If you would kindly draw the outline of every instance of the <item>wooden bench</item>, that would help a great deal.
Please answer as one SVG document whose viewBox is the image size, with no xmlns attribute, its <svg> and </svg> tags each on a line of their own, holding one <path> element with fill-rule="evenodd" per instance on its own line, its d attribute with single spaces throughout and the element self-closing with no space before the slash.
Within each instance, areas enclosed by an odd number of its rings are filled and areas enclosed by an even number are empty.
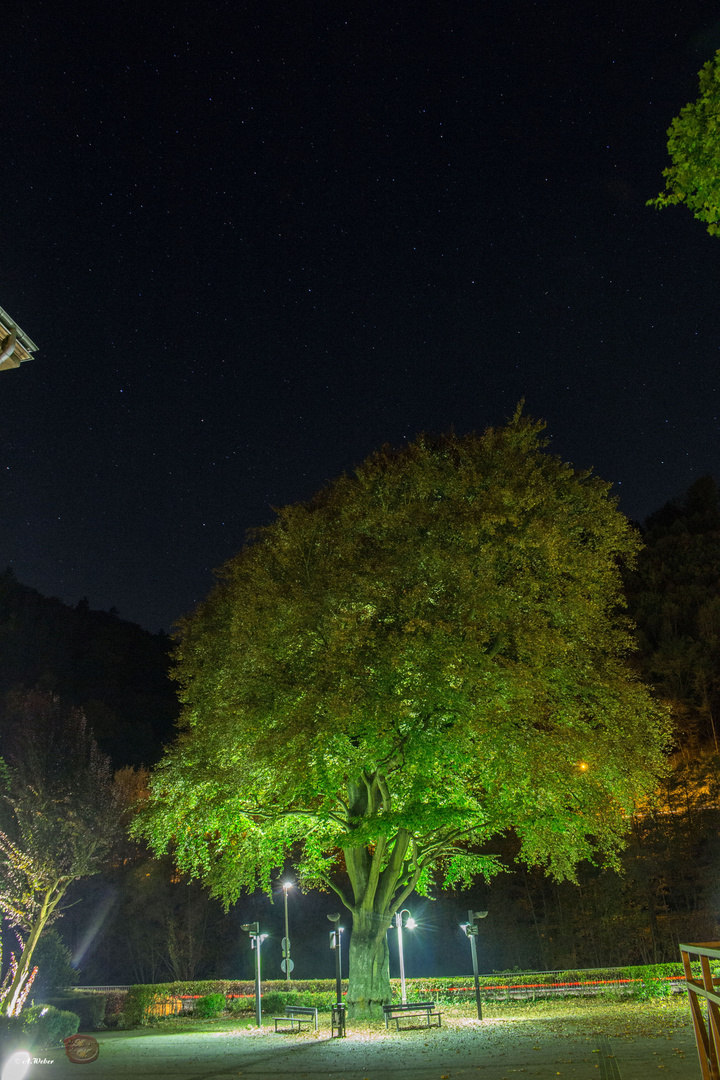
<svg viewBox="0 0 720 1080">
<path fill-rule="evenodd" d="M 288 1005 L 285 1009 L 285 1015 L 281 1017 L 274 1017 L 275 1025 L 275 1032 L 278 1033 L 278 1023 L 290 1021 L 290 1026 L 289 1031 L 293 1032 L 297 1023 L 297 1030 L 300 1031 L 303 1024 L 314 1024 L 314 1030 L 318 1031 L 318 1011 L 316 1007 L 305 1007 Z"/>
<path fill-rule="evenodd" d="M 425 1013 L 425 1023 L 421 1026 L 441 1026 L 441 1013 L 435 1009 L 435 1002 L 417 1002 L 402 1004 L 393 1004 L 383 1005 L 383 1011 L 387 1030 L 391 1019 L 396 1022 L 396 1030 L 400 1030 L 400 1020 L 420 1018 L 421 1013 Z M 437 1024 L 432 1023 L 436 1017 Z"/>
</svg>

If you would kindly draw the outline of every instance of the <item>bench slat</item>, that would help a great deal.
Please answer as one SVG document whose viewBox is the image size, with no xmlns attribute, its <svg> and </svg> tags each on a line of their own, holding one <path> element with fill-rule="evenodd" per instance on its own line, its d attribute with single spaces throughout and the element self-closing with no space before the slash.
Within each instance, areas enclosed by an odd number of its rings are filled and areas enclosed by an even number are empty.
<svg viewBox="0 0 720 1080">
<path fill-rule="evenodd" d="M 316 1031 L 318 1030 L 318 1011 L 316 1007 L 308 1007 L 287 1005 L 285 1009 L 285 1015 L 280 1017 L 274 1017 L 275 1025 L 275 1031 L 278 1031 L 278 1022 L 289 1021 L 291 1026 L 290 1031 L 294 1031 L 294 1024 L 298 1023 L 298 1031 L 303 1024 L 313 1024 Z"/>
<path fill-rule="evenodd" d="M 400 1030 L 400 1020 L 405 1019 L 415 1019 L 418 1013 L 422 1012 L 426 1013 L 426 1026 L 441 1026 L 441 1013 L 436 1010 L 435 1002 L 413 1002 L 402 1004 L 393 1003 L 382 1006 L 387 1030 L 390 1018 L 396 1022 L 396 1030 Z M 431 1025 L 431 1018 L 437 1018 L 437 1025 Z"/>
</svg>

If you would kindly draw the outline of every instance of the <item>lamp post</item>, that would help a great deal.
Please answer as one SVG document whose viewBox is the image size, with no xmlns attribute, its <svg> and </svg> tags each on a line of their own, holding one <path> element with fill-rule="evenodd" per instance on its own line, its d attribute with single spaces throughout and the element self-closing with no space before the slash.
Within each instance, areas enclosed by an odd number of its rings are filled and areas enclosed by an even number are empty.
<svg viewBox="0 0 720 1080">
<path fill-rule="evenodd" d="M 341 952 L 343 928 L 339 926 L 340 914 L 336 913 L 326 917 L 334 924 L 335 928 L 330 934 L 330 948 L 335 951 L 336 987 L 336 1005 L 333 1010 L 332 1032 L 337 1025 L 339 1037 L 346 1037 L 345 1012 L 346 1006 L 342 999 L 342 959 Z"/>
<path fill-rule="evenodd" d="M 260 1029 L 262 1022 L 261 985 L 261 965 L 260 950 L 262 942 L 266 939 L 267 934 L 259 934 L 259 923 L 255 922 L 251 924 L 242 924 L 242 930 L 248 932 L 251 940 L 251 948 L 256 949 L 256 972 L 255 985 L 256 1007 L 256 1024 Z"/>
<path fill-rule="evenodd" d="M 291 882 L 283 882 L 282 886 L 284 894 L 285 937 L 282 942 L 282 958 L 281 967 L 286 976 L 286 982 L 290 981 L 292 969 L 294 968 L 294 964 L 290 957 L 290 945 L 288 915 L 288 892 L 293 886 Z"/>
<path fill-rule="evenodd" d="M 408 918 L 405 924 L 406 928 L 411 930 L 415 928 L 417 924 L 407 909 L 403 909 L 395 914 L 395 923 L 397 930 L 400 973 L 401 985 L 401 1000 L 402 1004 L 407 1004 L 407 999 L 404 964 L 403 939 L 402 935 L 403 925 L 403 915 L 407 914 Z"/>
<path fill-rule="evenodd" d="M 478 1019 L 482 1021 L 482 1012 L 480 996 L 479 979 L 476 940 L 478 933 L 478 927 L 475 919 L 482 919 L 488 916 L 488 911 L 478 911 L 468 910 L 468 922 L 461 925 L 466 935 L 470 940 L 476 998 Z"/>
</svg>

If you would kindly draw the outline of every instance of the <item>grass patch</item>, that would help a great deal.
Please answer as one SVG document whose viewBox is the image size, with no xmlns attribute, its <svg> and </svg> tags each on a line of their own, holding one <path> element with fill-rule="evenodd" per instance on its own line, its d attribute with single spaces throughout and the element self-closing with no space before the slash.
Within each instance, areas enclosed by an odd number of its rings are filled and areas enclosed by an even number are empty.
<svg viewBox="0 0 720 1080">
<path fill-rule="evenodd" d="M 602 1035 L 613 1038 L 628 1039 L 638 1036 L 669 1038 L 692 1029 L 687 996 L 683 993 L 667 998 L 640 1000 L 628 997 L 614 1000 L 605 995 L 594 997 L 571 996 L 562 999 L 493 1001 L 482 1003 L 483 1018 L 482 1029 L 491 1041 L 505 1038 L 523 1036 L 537 1040 L 545 1038 L 584 1037 L 590 1040 Z M 146 1031 L 159 1034 L 200 1033 L 257 1033 L 254 1013 L 248 1012 L 234 1017 L 225 1015 L 212 1019 L 202 1020 L 189 1015 L 159 1019 Z M 478 1025 L 474 1002 L 440 1006 L 443 1017 L 443 1031 Z M 399 1035 L 395 1032 L 386 1032 L 383 1019 L 369 1023 L 348 1021 L 348 1030 L 374 1040 Z M 263 1011 L 264 1031 L 273 1032 L 272 1015 Z M 327 1037 L 330 1029 L 326 1017 L 321 1023 L 320 1036 Z M 426 1030 L 420 1034 L 432 1038 L 437 1029 Z M 401 1037 L 410 1037 L 419 1032 L 404 1032 Z M 310 1032 L 303 1032 L 303 1036 L 316 1037 Z"/>
</svg>

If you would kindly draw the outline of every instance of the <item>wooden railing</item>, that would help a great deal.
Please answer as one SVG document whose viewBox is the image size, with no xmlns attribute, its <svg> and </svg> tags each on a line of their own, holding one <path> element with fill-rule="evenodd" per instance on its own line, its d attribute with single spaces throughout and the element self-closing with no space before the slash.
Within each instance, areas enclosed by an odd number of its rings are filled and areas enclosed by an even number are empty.
<svg viewBox="0 0 720 1080">
<path fill-rule="evenodd" d="M 720 1080 L 720 995 L 716 991 L 716 983 L 713 978 L 710 965 L 710 960 L 720 960 L 720 941 L 679 945 L 684 969 L 702 1076 L 704 1080 Z M 692 968 L 693 958 L 700 963 L 702 982 L 694 978 Z M 707 1011 L 707 1023 L 701 1006 L 700 997 L 705 1000 Z"/>
</svg>

